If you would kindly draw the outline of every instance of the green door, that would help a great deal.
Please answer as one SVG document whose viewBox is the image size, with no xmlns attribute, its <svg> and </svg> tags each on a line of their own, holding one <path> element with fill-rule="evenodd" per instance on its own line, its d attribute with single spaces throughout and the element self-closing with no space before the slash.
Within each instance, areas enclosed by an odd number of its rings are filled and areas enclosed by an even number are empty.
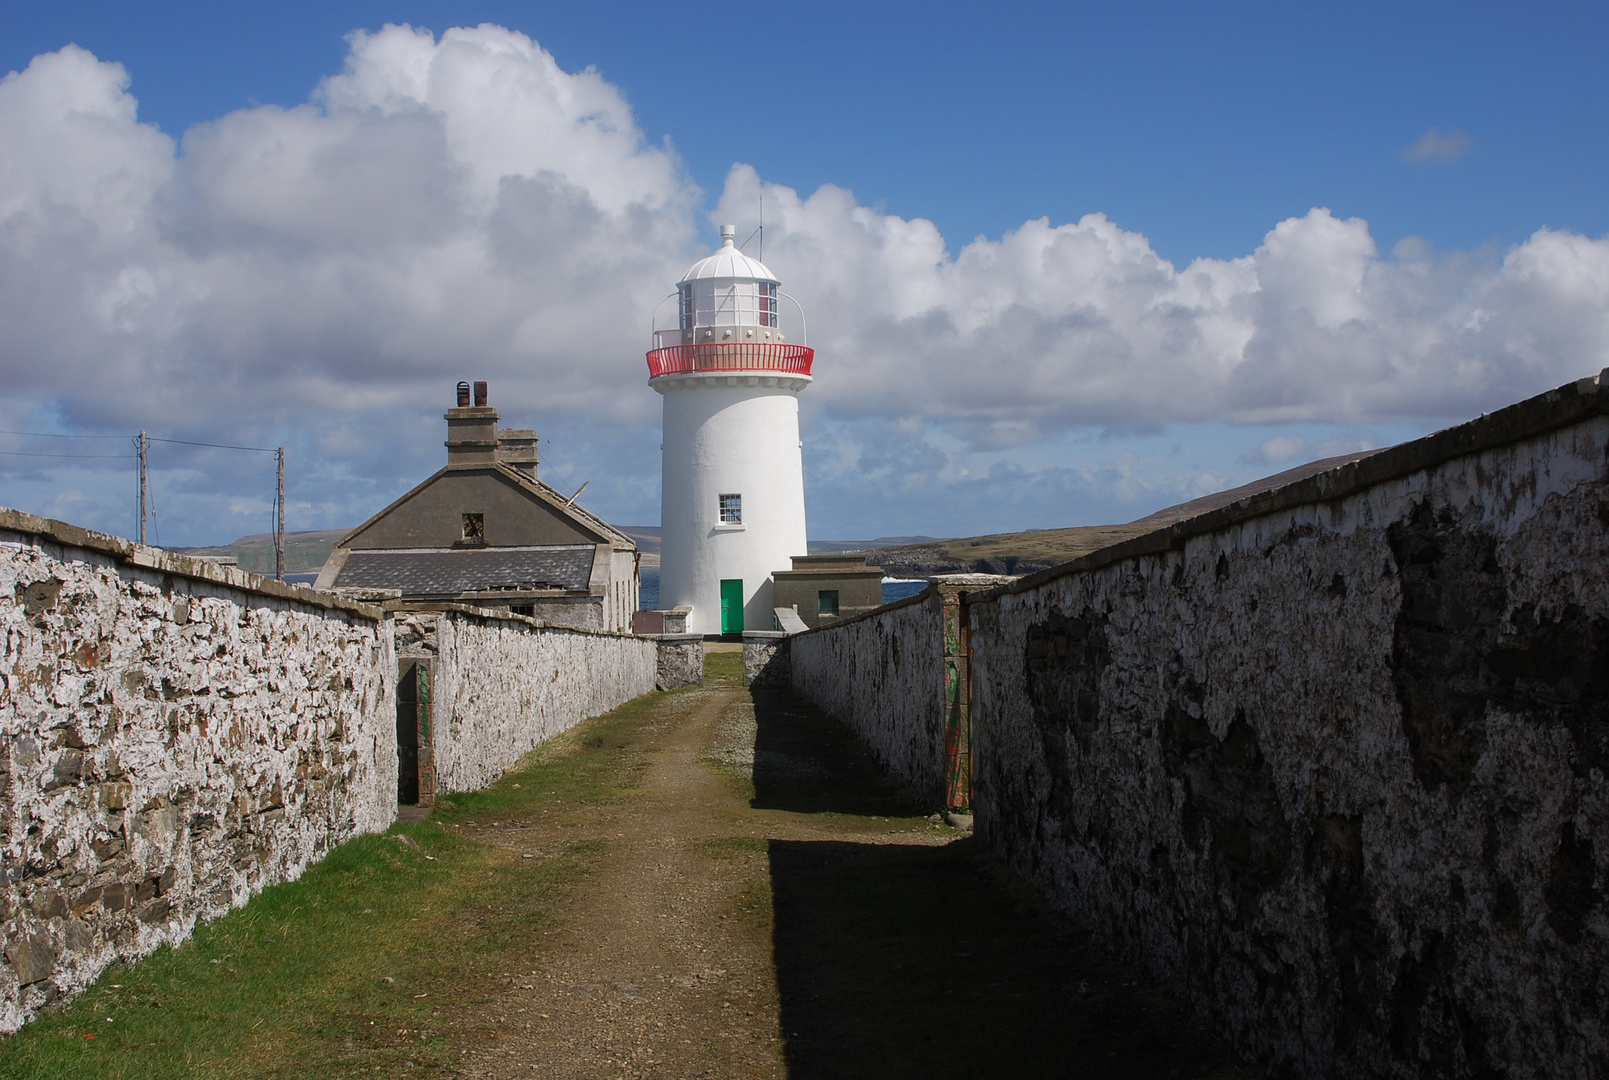
<svg viewBox="0 0 1609 1080">
<path fill-rule="evenodd" d="M 743 591 L 741 579 L 725 579 L 720 582 L 721 604 L 721 633 L 726 634 L 735 634 L 744 632 Z"/>
</svg>

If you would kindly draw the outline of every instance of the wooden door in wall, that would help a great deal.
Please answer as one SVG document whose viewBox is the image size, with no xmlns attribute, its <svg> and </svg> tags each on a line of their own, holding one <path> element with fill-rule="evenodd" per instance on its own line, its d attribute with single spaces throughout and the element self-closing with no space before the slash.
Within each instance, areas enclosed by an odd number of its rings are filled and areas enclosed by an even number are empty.
<svg viewBox="0 0 1609 1080">
<path fill-rule="evenodd" d="M 723 579 L 720 584 L 721 604 L 721 633 L 726 634 L 735 634 L 742 633 L 744 629 L 743 592 L 742 579 Z"/>
</svg>

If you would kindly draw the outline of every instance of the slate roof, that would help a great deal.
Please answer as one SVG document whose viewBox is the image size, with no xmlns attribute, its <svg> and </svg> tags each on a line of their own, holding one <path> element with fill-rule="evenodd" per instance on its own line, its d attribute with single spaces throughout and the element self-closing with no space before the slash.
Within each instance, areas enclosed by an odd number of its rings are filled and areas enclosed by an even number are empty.
<svg viewBox="0 0 1609 1080">
<path fill-rule="evenodd" d="M 556 589 L 585 592 L 589 589 L 595 551 L 594 546 L 562 546 L 436 550 L 406 549 L 372 549 L 351 551 L 336 580 L 335 587 L 400 589 L 404 596 L 448 596 L 477 591 Z"/>
</svg>

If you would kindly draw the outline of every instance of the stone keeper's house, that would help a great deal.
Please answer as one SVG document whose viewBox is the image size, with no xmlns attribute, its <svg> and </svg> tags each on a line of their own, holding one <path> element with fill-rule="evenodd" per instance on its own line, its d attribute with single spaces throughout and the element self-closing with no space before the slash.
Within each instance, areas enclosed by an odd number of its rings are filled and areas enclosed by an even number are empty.
<svg viewBox="0 0 1609 1080">
<path fill-rule="evenodd" d="M 532 616 L 554 625 L 629 633 L 638 599 L 639 557 L 635 542 L 538 479 L 537 434 L 532 430 L 498 428 L 499 412 L 487 405 L 486 383 L 477 382 L 473 406 L 468 383 L 459 383 L 457 405 L 445 413 L 448 429 L 446 466 L 338 541 L 319 576 L 316 587 L 376 598 L 395 597 L 414 607 L 456 602 Z"/>
</svg>

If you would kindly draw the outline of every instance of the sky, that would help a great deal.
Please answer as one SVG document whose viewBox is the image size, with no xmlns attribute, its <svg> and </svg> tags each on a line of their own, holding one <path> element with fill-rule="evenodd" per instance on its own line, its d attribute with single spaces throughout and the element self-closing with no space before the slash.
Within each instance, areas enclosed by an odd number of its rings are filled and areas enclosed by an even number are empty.
<svg viewBox="0 0 1609 1080">
<path fill-rule="evenodd" d="M 458 379 L 487 378 L 506 424 L 540 431 L 544 478 L 621 525 L 658 521 L 658 406 L 642 360 L 654 307 L 729 220 L 747 237 L 764 213 L 764 258 L 807 310 L 817 381 L 800 397 L 812 538 L 955 535 L 1126 520 L 1317 457 L 1410 439 L 1609 366 L 1609 76 L 1609 12 L 1599 4 L 1094 5 L 822 4 L 792 6 L 502 3 L 62 4 L 0 9 L 0 205 L 0 430 L 98 438 L 0 435 L 0 503 L 129 536 L 135 525 L 129 436 L 286 448 L 289 528 L 355 525 L 442 464 L 443 411 Z M 156 538 L 166 545 L 216 543 L 269 527 L 272 456 L 165 442 L 151 447 Z"/>
</svg>

